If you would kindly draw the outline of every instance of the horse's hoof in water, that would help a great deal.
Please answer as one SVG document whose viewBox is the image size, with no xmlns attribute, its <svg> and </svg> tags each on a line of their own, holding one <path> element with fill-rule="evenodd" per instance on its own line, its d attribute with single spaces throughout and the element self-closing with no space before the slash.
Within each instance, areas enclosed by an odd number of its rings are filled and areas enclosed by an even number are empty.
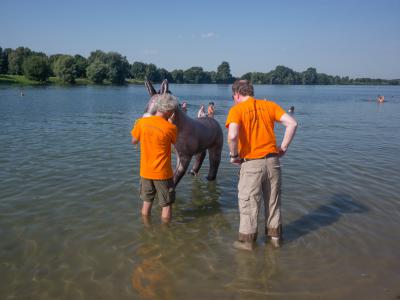
<svg viewBox="0 0 400 300">
<path fill-rule="evenodd" d="M 187 173 L 193 176 L 198 176 L 199 173 L 194 171 L 195 170 L 191 170 Z"/>
</svg>

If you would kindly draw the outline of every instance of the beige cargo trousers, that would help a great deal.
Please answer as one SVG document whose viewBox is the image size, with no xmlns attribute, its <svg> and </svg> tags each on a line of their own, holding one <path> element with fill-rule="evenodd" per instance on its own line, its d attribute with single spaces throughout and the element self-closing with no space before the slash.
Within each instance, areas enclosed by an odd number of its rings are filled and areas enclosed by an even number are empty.
<svg viewBox="0 0 400 300">
<path fill-rule="evenodd" d="M 278 155 L 268 155 L 264 158 L 244 161 L 241 165 L 240 172 L 240 177 L 238 185 L 238 203 L 240 216 L 239 235 L 239 241 L 255 241 L 257 238 L 258 216 L 262 199 L 264 203 L 265 215 L 265 232 L 267 237 L 281 237 L 282 233 L 281 206 L 281 167 Z"/>
</svg>

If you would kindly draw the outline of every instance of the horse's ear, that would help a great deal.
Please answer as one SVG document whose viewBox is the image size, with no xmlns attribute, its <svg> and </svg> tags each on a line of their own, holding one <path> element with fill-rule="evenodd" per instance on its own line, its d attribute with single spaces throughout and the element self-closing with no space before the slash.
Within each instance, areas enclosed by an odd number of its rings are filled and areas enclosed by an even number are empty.
<svg viewBox="0 0 400 300">
<path fill-rule="evenodd" d="M 170 93 L 168 92 L 170 92 L 168 88 L 168 80 L 166 79 L 165 78 L 161 85 L 160 90 L 160 94 Z"/>
<path fill-rule="evenodd" d="M 157 93 L 152 84 L 149 80 L 146 80 L 145 83 L 145 85 L 148 91 L 150 96 L 152 96 L 156 94 L 157 94 Z"/>
</svg>

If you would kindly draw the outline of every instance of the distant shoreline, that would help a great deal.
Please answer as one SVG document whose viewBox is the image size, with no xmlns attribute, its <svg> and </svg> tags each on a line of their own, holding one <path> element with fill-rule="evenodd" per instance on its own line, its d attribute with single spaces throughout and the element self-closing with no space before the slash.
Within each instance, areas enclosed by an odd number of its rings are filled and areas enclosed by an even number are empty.
<svg viewBox="0 0 400 300">
<path fill-rule="evenodd" d="M 135 85 L 141 85 L 145 82 L 141 80 L 130 79 L 126 79 L 124 84 L 114 84 L 109 82 L 105 82 L 101 84 L 94 83 L 87 79 L 83 78 L 77 78 L 75 84 L 70 84 L 63 82 L 56 77 L 50 77 L 47 82 L 42 82 L 29 79 L 22 75 L 10 75 L 0 74 L 0 84 L 4 85 L 31 86 L 50 86 L 54 85 L 59 86 L 65 86 L 69 87 L 76 86 L 112 86 Z M 398 86 L 397 84 L 381 83 L 361 83 L 353 82 L 348 84 L 310 84 L 306 85 L 302 84 L 278 84 L 256 83 L 253 84 L 257 85 L 265 85 L 286 86 L 290 85 L 301 86 L 353 86 Z M 178 84 L 193 84 L 197 85 L 208 84 L 222 84 L 220 83 L 175 83 Z"/>
</svg>

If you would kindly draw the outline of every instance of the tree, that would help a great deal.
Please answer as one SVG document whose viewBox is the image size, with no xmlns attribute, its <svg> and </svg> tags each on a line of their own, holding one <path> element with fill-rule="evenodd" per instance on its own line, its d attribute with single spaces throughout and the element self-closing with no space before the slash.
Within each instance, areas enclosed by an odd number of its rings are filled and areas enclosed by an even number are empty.
<svg viewBox="0 0 400 300">
<path fill-rule="evenodd" d="M 74 57 L 76 65 L 76 77 L 79 78 L 86 78 L 86 69 L 88 66 L 88 62 L 86 58 L 78 54 L 74 56 Z"/>
<path fill-rule="evenodd" d="M 11 48 L 4 48 L 2 52 L 2 57 L 0 57 L 0 67 L 1 71 L 0 73 L 5 74 L 7 74 L 9 72 L 9 68 L 8 57 L 12 50 Z"/>
<path fill-rule="evenodd" d="M 107 74 L 108 70 L 107 65 L 102 62 L 98 60 L 96 60 L 89 65 L 86 70 L 87 75 L 88 79 L 95 83 L 100 84 L 102 84 L 105 79 L 107 78 Z"/>
<path fill-rule="evenodd" d="M 54 69 L 55 65 L 55 62 L 61 57 L 65 55 L 63 54 L 53 54 L 55 55 L 50 55 L 48 59 L 48 61 L 50 65 L 51 71 L 51 75 L 49 76 L 56 76 L 55 73 Z"/>
<path fill-rule="evenodd" d="M 167 79 L 168 81 L 172 81 L 172 77 L 170 73 L 165 69 L 163 68 L 161 68 L 157 70 L 159 78 L 160 81 L 164 81 L 162 80 Z"/>
<path fill-rule="evenodd" d="M 233 78 L 230 72 L 230 67 L 229 63 L 224 61 L 218 66 L 215 78 L 217 84 L 218 83 L 231 83 L 233 80 Z"/>
<path fill-rule="evenodd" d="M 51 73 L 51 69 L 47 57 L 45 57 L 38 55 L 33 55 L 25 59 L 23 65 L 24 75 L 29 79 L 35 80 L 43 82 L 47 81 Z"/>
<path fill-rule="evenodd" d="M 275 68 L 275 70 L 271 72 L 271 83 L 274 84 L 294 84 L 296 76 L 295 77 L 295 72 L 291 69 L 287 67 L 280 65 Z"/>
<path fill-rule="evenodd" d="M 302 73 L 302 83 L 307 85 L 316 84 L 317 80 L 317 73 L 315 68 L 311 68 L 311 67 Z"/>
<path fill-rule="evenodd" d="M 75 83 L 76 76 L 77 72 L 77 68 L 76 63 L 74 57 L 73 57 L 69 55 L 63 55 L 56 60 L 54 64 L 54 71 L 56 76 L 60 78 L 63 82 L 72 84 Z"/>
<path fill-rule="evenodd" d="M 102 62 L 105 63 L 107 59 L 107 54 L 104 52 L 100 50 L 95 50 L 97 51 L 92 51 L 89 56 L 87 60 L 89 65 L 95 61 L 97 60 Z"/>
<path fill-rule="evenodd" d="M 192 67 L 184 71 L 183 76 L 184 82 L 189 83 L 204 83 L 208 82 L 206 80 L 207 77 L 205 75 L 202 67 Z"/>
<path fill-rule="evenodd" d="M 129 71 L 129 64 L 126 58 L 127 57 L 122 57 L 122 55 L 116 52 L 110 52 L 106 54 L 106 64 L 108 69 L 107 72 L 107 77 L 110 82 L 116 84 L 121 84 L 125 83 L 125 79 L 128 77 Z"/>
<path fill-rule="evenodd" d="M 270 83 L 270 78 L 269 73 L 254 72 L 252 73 L 251 74 L 251 79 L 250 81 L 255 84 L 266 84 Z"/>
<path fill-rule="evenodd" d="M 0 46 L 0 74 L 7 74 L 8 72 L 8 54 L 10 49 L 5 49 L 3 50 Z"/>
<path fill-rule="evenodd" d="M 245 80 L 251 81 L 251 78 L 252 74 L 253 73 L 249 72 L 247 73 L 246 73 L 240 77 L 240 79 Z"/>
<path fill-rule="evenodd" d="M 146 70 L 147 66 L 145 63 L 139 62 L 134 62 L 131 67 L 131 71 L 130 73 L 132 78 L 139 80 L 144 80 L 146 75 Z"/>
<path fill-rule="evenodd" d="M 11 51 L 8 56 L 8 70 L 9 74 L 16 75 L 21 75 L 23 74 L 23 70 L 22 66 L 25 59 L 31 55 L 32 51 L 28 48 L 22 47 L 15 48 L 17 49 Z"/>
<path fill-rule="evenodd" d="M 215 71 L 214 71 L 207 72 L 208 75 L 210 79 L 210 83 L 217 83 L 217 73 Z"/>
<path fill-rule="evenodd" d="M 146 67 L 145 76 L 146 79 L 151 81 L 154 82 L 158 82 L 159 80 L 159 74 L 158 74 L 156 65 L 152 64 L 148 64 Z"/>
<path fill-rule="evenodd" d="M 332 84 L 333 80 L 333 77 L 328 75 L 324 73 L 317 73 L 317 78 L 316 83 L 320 85 L 325 85 Z"/>
<path fill-rule="evenodd" d="M 183 70 L 180 70 L 176 69 L 171 72 L 172 82 L 177 83 L 182 83 L 184 82 L 183 75 Z"/>
</svg>

